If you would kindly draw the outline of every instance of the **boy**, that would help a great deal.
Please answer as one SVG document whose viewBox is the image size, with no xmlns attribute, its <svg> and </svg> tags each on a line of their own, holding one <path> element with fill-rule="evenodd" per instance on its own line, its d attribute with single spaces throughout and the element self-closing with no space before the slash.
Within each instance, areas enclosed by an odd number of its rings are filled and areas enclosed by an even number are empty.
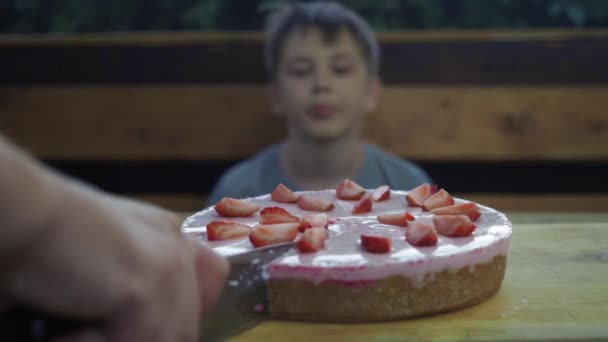
<svg viewBox="0 0 608 342">
<path fill-rule="evenodd" d="M 280 183 L 295 191 L 334 188 L 343 178 L 350 178 L 365 188 L 374 188 L 386 183 L 394 189 L 410 189 L 430 180 L 427 174 L 416 165 L 388 154 L 369 144 L 362 143 L 360 135 L 364 116 L 374 110 L 381 86 L 378 75 L 379 63 L 379 46 L 369 26 L 355 13 L 336 3 L 327 2 L 284 5 L 270 16 L 266 32 L 267 36 L 265 56 L 267 68 L 272 78 L 272 103 L 274 112 L 287 120 L 288 137 L 283 143 L 269 147 L 254 157 L 234 166 L 222 176 L 209 198 L 210 205 L 224 197 L 243 198 L 271 192 Z"/>
</svg>

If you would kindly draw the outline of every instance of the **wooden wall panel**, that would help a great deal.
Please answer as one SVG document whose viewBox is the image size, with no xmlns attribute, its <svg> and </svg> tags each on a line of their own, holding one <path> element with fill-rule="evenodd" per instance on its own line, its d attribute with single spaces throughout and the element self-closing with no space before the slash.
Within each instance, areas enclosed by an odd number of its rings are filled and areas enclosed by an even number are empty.
<svg viewBox="0 0 608 342">
<path fill-rule="evenodd" d="M 0 130 L 43 159 L 124 159 L 135 160 L 158 159 L 209 159 L 234 160 L 250 155 L 285 136 L 284 122 L 271 113 L 267 89 L 263 86 L 168 86 L 6 87 L 0 90 Z M 411 87 L 386 87 L 377 111 L 366 119 L 365 138 L 400 156 L 421 160 L 608 160 L 608 87 L 600 86 L 503 87 L 455 86 L 431 87 Z"/>
<path fill-rule="evenodd" d="M 262 35 L 253 33 L 162 33 L 140 34 L 130 33 L 101 35 L 89 34 L 51 37 L 33 36 L 0 36 L 0 83 L 27 85 L 104 84 L 260 84 L 269 80 L 264 67 Z M 443 84 L 607 84 L 608 78 L 608 30 L 522 30 L 518 31 L 417 31 L 378 34 L 383 56 L 380 74 L 385 83 L 393 85 L 414 84 L 438 85 Z"/>
</svg>

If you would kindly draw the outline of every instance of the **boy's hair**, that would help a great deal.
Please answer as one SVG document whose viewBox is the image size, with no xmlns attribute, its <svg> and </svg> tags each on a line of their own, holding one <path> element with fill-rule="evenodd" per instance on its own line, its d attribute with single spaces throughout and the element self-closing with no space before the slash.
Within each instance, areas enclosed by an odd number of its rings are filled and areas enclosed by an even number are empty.
<svg viewBox="0 0 608 342">
<path fill-rule="evenodd" d="M 379 67 L 380 51 L 378 43 L 374 34 L 367 22 L 354 12 L 338 3 L 323 1 L 324 2 L 301 3 L 292 2 L 276 4 L 271 10 L 266 23 L 265 63 L 268 71 L 274 80 L 286 39 L 292 32 L 314 28 L 320 29 L 326 42 L 332 42 L 340 31 L 345 28 L 353 35 L 367 63 L 371 73 L 377 74 Z"/>
</svg>

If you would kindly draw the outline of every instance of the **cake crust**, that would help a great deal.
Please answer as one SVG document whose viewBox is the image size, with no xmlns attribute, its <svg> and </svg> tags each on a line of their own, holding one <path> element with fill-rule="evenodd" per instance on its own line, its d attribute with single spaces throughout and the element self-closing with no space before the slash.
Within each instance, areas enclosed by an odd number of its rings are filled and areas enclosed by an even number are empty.
<svg viewBox="0 0 608 342">
<path fill-rule="evenodd" d="M 506 270 L 506 256 L 497 255 L 488 263 L 462 268 L 454 272 L 448 270 L 426 275 L 422 286 L 412 279 L 401 276 L 395 276 L 357 285 L 356 283 L 349 284 L 327 281 L 317 284 L 306 280 L 294 279 L 268 279 L 268 293 L 271 313 L 274 318 L 309 321 L 332 322 L 366 322 L 395 320 L 454 310 L 478 304 L 493 296 L 500 288 Z"/>
</svg>

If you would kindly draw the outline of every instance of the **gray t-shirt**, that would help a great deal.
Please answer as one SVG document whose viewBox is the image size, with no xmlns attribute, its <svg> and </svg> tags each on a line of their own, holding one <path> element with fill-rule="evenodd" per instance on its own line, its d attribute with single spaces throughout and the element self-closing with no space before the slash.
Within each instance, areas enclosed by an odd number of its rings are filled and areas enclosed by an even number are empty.
<svg viewBox="0 0 608 342">
<path fill-rule="evenodd" d="M 280 183 L 295 191 L 300 190 L 286 176 L 280 164 L 279 155 L 280 145 L 273 145 L 251 158 L 237 164 L 232 167 L 222 175 L 212 192 L 208 200 L 208 204 L 212 205 L 224 197 L 243 198 L 256 196 L 272 192 L 276 186 Z M 362 166 L 353 181 L 368 189 L 372 189 L 384 184 L 388 185 L 393 189 L 405 190 L 413 188 L 425 182 L 431 182 L 430 177 L 416 164 L 389 154 L 370 144 L 365 144 L 365 159 Z"/>
</svg>

